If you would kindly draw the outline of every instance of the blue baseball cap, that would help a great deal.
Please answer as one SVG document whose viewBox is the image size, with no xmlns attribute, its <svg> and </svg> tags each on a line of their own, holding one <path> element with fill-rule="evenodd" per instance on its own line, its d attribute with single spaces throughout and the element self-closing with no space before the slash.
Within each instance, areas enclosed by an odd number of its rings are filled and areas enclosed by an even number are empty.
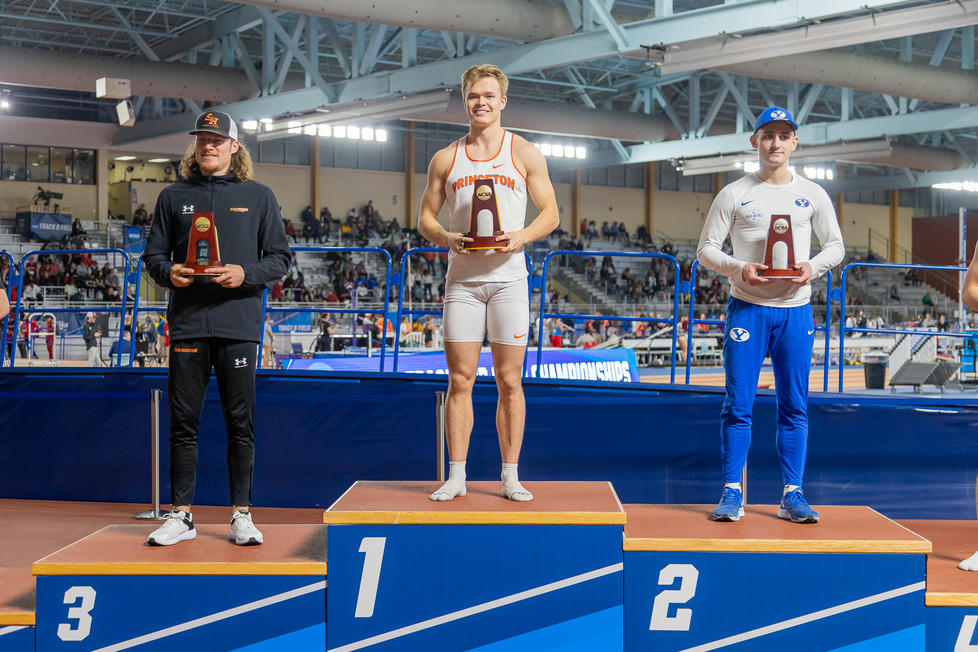
<svg viewBox="0 0 978 652">
<path fill-rule="evenodd" d="M 798 126 L 789 112 L 784 108 L 776 106 L 772 106 L 765 110 L 758 118 L 755 124 L 754 134 L 764 126 L 772 122 L 785 122 L 791 125 L 794 130 L 798 131 Z"/>
</svg>

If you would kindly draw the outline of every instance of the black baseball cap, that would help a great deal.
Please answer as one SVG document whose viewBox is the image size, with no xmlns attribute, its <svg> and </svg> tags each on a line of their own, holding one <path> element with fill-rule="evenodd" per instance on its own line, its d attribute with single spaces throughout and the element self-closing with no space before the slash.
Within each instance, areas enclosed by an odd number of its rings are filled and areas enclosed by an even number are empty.
<svg viewBox="0 0 978 652">
<path fill-rule="evenodd" d="M 189 134 L 210 133 L 235 140 L 238 140 L 238 132 L 237 125 L 229 115 L 225 113 L 214 111 L 209 111 L 199 115 L 196 120 L 194 129 Z"/>
</svg>

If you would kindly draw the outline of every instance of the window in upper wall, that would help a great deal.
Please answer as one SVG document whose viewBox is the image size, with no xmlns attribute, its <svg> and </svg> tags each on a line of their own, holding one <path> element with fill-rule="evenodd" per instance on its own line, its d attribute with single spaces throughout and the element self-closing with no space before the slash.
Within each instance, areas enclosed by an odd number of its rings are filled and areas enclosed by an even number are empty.
<svg viewBox="0 0 978 652">
<path fill-rule="evenodd" d="M 27 146 L 27 180 L 39 182 L 48 182 L 50 177 L 50 152 L 48 147 Z"/>
<path fill-rule="evenodd" d="M 50 150 L 50 181 L 58 183 L 73 183 L 72 162 L 72 149 L 66 148 L 52 147 Z"/>
<path fill-rule="evenodd" d="M 76 149 L 72 149 L 72 173 L 73 183 L 80 184 L 96 184 L 96 179 L 95 173 L 96 167 L 96 157 L 95 150 L 91 149 Z"/>
<path fill-rule="evenodd" d="M 12 145 L 4 144 L 0 149 L 2 160 L 2 164 L 0 164 L 0 178 L 7 180 L 22 181 L 26 180 L 26 147 L 22 145 Z"/>
</svg>

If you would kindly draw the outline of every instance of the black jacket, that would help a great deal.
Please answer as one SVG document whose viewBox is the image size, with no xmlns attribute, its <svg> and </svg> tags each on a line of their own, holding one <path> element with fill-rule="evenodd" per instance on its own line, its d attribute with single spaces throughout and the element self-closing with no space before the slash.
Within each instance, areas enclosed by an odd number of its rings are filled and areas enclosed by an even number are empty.
<svg viewBox="0 0 978 652">
<path fill-rule="evenodd" d="M 159 196 L 142 260 L 158 285 L 171 289 L 167 317 L 172 341 L 213 337 L 258 342 L 260 338 L 261 292 L 286 274 L 290 259 L 290 253 L 277 200 L 268 187 L 254 181 L 240 182 L 232 175 L 206 177 L 197 173 L 164 189 Z M 213 283 L 210 277 L 198 277 L 190 286 L 175 288 L 168 277 L 174 263 L 186 262 L 190 231 L 194 212 L 212 212 L 218 236 L 218 245 L 221 264 L 240 264 L 246 273 L 242 285 L 236 288 L 225 288 Z"/>
</svg>

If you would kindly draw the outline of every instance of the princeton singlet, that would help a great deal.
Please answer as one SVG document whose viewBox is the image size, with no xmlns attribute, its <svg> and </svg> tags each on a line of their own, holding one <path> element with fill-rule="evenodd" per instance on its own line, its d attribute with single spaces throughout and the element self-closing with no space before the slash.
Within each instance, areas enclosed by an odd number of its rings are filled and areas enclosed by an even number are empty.
<svg viewBox="0 0 978 652">
<path fill-rule="evenodd" d="M 465 136 L 455 143 L 453 163 L 446 180 L 445 192 L 449 216 L 449 231 L 465 233 L 470 230 L 470 213 L 475 183 L 480 179 L 491 178 L 496 191 L 501 231 L 506 232 L 517 231 L 525 227 L 527 190 L 525 177 L 516 167 L 513 157 L 513 133 L 505 131 L 499 150 L 491 159 L 479 161 L 468 157 Z M 505 282 L 525 278 L 527 274 L 524 252 L 519 251 L 504 255 L 495 250 L 477 250 L 464 255 L 450 251 L 447 280 L 462 282 Z"/>
</svg>

